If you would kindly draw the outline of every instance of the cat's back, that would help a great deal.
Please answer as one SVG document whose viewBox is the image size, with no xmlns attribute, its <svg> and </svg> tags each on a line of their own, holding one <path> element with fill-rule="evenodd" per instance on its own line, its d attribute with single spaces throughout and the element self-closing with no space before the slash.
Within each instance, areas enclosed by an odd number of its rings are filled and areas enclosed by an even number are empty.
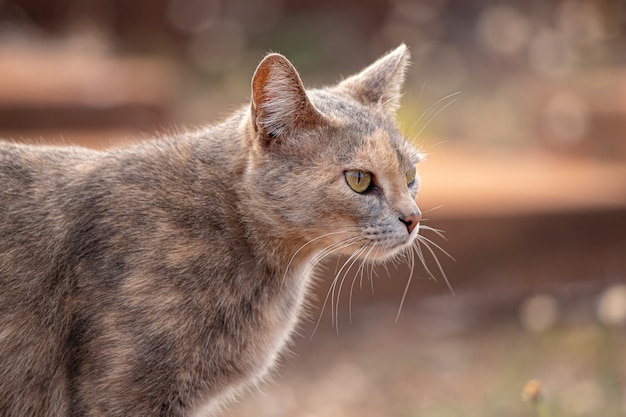
<svg viewBox="0 0 626 417">
<path fill-rule="evenodd" d="M 8 142 L 0 140 L 0 189 L 0 206 L 3 210 L 0 216 L 13 214 L 12 207 L 19 207 L 27 201 L 38 201 L 42 203 L 46 197 L 54 194 L 54 190 L 64 181 L 68 178 L 75 177 L 77 173 L 88 170 L 97 158 L 97 152 L 75 147 L 59 147 L 26 145 Z"/>
<path fill-rule="evenodd" d="M 176 137 L 104 152 L 97 152 L 79 148 L 27 146 L 0 142 L 0 303 L 0 416 L 66 415 L 73 393 L 72 383 L 81 360 L 103 368 L 96 373 L 127 371 L 106 368 L 107 344 L 102 341 L 121 336 L 110 320 L 121 311 L 129 311 L 149 301 L 171 301 L 172 287 L 180 293 L 185 288 L 209 294 L 215 291 L 207 277 L 224 276 L 224 272 L 244 265 L 240 242 L 245 241 L 235 214 L 236 198 L 233 188 L 232 162 L 226 155 L 237 154 L 236 144 L 223 145 L 211 131 L 191 137 Z M 163 321 L 150 312 L 145 314 L 128 316 L 129 334 L 142 334 Z M 169 320 L 184 323 L 176 328 L 188 328 L 198 318 L 185 316 L 185 302 L 171 309 L 182 312 Z M 123 345 L 126 354 L 133 348 Z"/>
<path fill-rule="evenodd" d="M 78 148 L 23 145 L 0 141 L 0 281 L 6 280 L 8 275 L 12 275 L 6 268 L 19 264 L 12 258 L 21 255 L 36 258 L 48 249 L 52 249 L 49 244 L 55 240 L 54 231 L 59 229 L 64 219 L 60 219 L 62 199 L 58 190 L 71 179 L 80 177 L 80 172 L 88 170 L 98 156 L 96 152 Z"/>
<path fill-rule="evenodd" d="M 160 225 L 167 225 L 174 229 L 185 228 L 196 229 L 200 220 L 214 223 L 214 227 L 224 223 L 233 207 L 232 193 L 228 186 L 228 175 L 222 161 L 216 163 L 215 148 L 202 153 L 197 145 L 207 138 L 190 138 L 180 137 L 146 143 L 105 151 L 96 151 L 85 148 L 23 145 L 0 141 L 0 282 L 5 290 L 13 284 L 21 285 L 17 277 L 22 269 L 26 275 L 21 281 L 53 278 L 59 260 L 68 264 L 76 263 L 79 258 L 95 258 L 97 254 L 88 251 L 123 252 L 149 250 L 145 240 L 153 235 L 158 240 L 163 231 Z M 190 213 L 201 212 L 205 214 L 201 220 Z M 71 271 L 61 271 L 60 276 L 67 279 Z"/>
<path fill-rule="evenodd" d="M 62 231 L 67 225 L 68 219 L 64 217 L 63 207 L 71 197 L 59 191 L 73 181 L 80 181 L 80 177 L 92 167 L 98 158 L 97 152 L 79 148 L 23 145 L 0 141 L 0 279 L 5 291 L 13 284 L 18 284 L 17 277 L 22 269 L 29 272 L 21 280 L 28 281 L 43 273 L 43 269 L 52 266 L 46 259 L 54 257 L 61 238 Z"/>
<path fill-rule="evenodd" d="M 165 204 L 173 198 L 166 190 L 176 176 L 180 177 L 184 162 L 173 154 L 173 147 L 166 144 L 138 146 L 102 152 L 76 147 L 24 145 L 0 141 L 0 416 L 26 416 L 67 415 L 67 399 L 71 397 L 72 363 L 77 361 L 73 346 L 78 346 L 81 315 L 90 308 L 83 300 L 88 297 L 96 308 L 112 308 L 113 303 L 104 286 L 114 274 L 123 275 L 120 269 L 126 254 L 140 250 L 138 231 L 150 230 L 150 224 L 158 221 L 156 213 L 167 211 Z"/>
<path fill-rule="evenodd" d="M 65 406 L 60 400 L 66 393 L 63 347 L 67 334 L 67 307 L 61 300 L 67 296 L 70 284 L 62 276 L 63 265 L 55 260 L 61 245 L 63 222 L 57 190 L 61 184 L 91 163 L 97 153 L 75 148 L 36 147 L 0 141 L 0 353 L 0 415 L 59 415 Z M 40 384 L 45 380 L 46 386 Z"/>
</svg>

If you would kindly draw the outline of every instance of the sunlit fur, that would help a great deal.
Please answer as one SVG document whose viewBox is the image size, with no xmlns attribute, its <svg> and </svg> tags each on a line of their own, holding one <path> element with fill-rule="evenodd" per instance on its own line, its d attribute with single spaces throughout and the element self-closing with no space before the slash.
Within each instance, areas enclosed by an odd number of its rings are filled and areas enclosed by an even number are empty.
<svg viewBox="0 0 626 417">
<path fill-rule="evenodd" d="M 26 146 L 0 141 L 0 416 L 20 417 L 155 416 L 182 417 L 213 415 L 225 403 L 266 378 L 289 341 L 306 304 L 308 288 L 318 262 L 334 254 L 349 257 L 334 279 L 327 300 L 336 319 L 339 295 L 367 268 L 366 263 L 406 258 L 414 266 L 416 256 L 425 264 L 421 247 L 434 256 L 435 244 L 417 232 L 429 228 L 416 225 L 420 215 L 415 201 L 420 179 L 408 185 L 405 173 L 422 158 L 396 128 L 395 115 L 408 62 L 408 50 L 402 45 L 352 77 L 327 88 L 306 90 L 293 65 L 282 55 L 270 54 L 261 61 L 252 78 L 251 102 L 226 120 L 203 130 L 179 133 L 124 148 L 96 151 L 73 147 Z M 359 194 L 346 183 L 344 171 L 361 170 L 372 174 L 373 187 Z M 357 274 L 350 283 L 348 271 L 357 264 Z"/>
</svg>

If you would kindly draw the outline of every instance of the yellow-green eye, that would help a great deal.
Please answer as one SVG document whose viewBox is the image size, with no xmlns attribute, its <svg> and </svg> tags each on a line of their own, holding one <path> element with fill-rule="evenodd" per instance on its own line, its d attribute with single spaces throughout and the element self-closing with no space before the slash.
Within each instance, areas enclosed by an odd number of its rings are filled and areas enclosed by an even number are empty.
<svg viewBox="0 0 626 417">
<path fill-rule="evenodd" d="M 372 179 L 371 173 L 362 171 L 347 171 L 344 173 L 346 180 L 347 184 L 356 192 L 361 193 L 365 192 L 369 187 L 371 183 Z"/>
<path fill-rule="evenodd" d="M 415 166 L 413 166 L 408 170 L 406 172 L 406 184 L 410 186 L 415 180 L 416 174 L 416 170 Z"/>
</svg>

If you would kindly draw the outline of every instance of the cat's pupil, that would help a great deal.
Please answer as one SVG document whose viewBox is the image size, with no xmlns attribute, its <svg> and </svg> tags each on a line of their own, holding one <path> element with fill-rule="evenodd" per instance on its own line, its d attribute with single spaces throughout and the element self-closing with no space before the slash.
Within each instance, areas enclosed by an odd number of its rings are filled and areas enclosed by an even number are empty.
<svg viewBox="0 0 626 417">
<path fill-rule="evenodd" d="M 344 173 L 347 184 L 352 188 L 355 192 L 360 193 L 367 191 L 371 184 L 372 178 L 372 174 L 364 171 L 355 170 L 353 171 L 347 171 Z"/>
</svg>

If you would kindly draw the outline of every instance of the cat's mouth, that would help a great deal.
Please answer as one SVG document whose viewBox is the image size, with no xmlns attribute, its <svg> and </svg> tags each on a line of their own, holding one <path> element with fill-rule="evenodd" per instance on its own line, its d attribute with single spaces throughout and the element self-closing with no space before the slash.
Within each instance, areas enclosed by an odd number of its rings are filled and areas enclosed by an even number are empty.
<svg viewBox="0 0 626 417">
<path fill-rule="evenodd" d="M 367 256 L 368 259 L 379 261 L 384 261 L 392 258 L 410 249 L 414 243 L 419 233 L 419 223 L 409 234 L 393 239 L 386 239 L 375 243 L 371 246 L 373 248 Z"/>
</svg>

